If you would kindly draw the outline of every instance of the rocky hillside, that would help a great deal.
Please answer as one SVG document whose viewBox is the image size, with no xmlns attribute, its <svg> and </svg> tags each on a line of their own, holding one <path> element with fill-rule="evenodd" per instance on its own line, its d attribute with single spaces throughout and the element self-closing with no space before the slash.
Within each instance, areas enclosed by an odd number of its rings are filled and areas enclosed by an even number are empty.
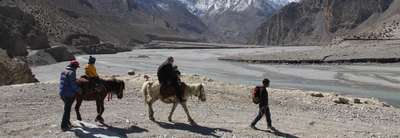
<svg viewBox="0 0 400 138">
<path fill-rule="evenodd" d="M 204 1 L 184 0 L 115 0 L 111 1 L 107 0 L 37 0 L 33 1 L 19 0 L 1 0 L 0 6 L 4 6 L 15 7 L 33 16 L 38 23 L 39 28 L 49 37 L 50 45 L 58 45 L 65 42 L 69 38 L 79 35 L 85 37 L 84 39 L 92 39 L 84 36 L 94 36 L 100 43 L 91 44 L 90 46 L 96 46 L 103 43 L 112 44 L 114 51 L 125 51 L 114 47 L 130 47 L 153 40 L 204 41 L 210 41 L 228 43 L 245 43 L 249 37 L 266 18 L 288 3 L 298 0 L 208 0 Z"/>
<path fill-rule="evenodd" d="M 397 24 L 396 20 L 390 20 L 392 16 L 397 16 L 398 6 L 397 1 L 389 0 L 308 0 L 304 0 L 299 3 L 292 3 L 286 6 L 259 27 L 254 37 L 250 42 L 257 44 L 280 45 L 319 45 L 328 44 L 335 39 L 339 39 L 354 38 L 355 34 L 357 39 L 362 38 L 372 39 L 387 38 L 387 37 L 392 38 L 389 33 L 389 30 L 393 31 Z M 381 29 L 381 31 L 376 31 L 377 26 L 389 26 L 384 28 L 389 28 L 387 29 Z M 368 34 L 366 37 L 359 37 L 366 34 Z M 369 33 L 374 35 L 368 37 Z M 384 18 L 388 20 L 380 20 Z M 381 15 L 388 15 L 384 17 Z"/>
<path fill-rule="evenodd" d="M 47 35 L 43 32 L 41 30 L 34 18 L 29 14 L 25 13 L 19 9 L 14 7 L 6 7 L 0 6 L 0 48 L 7 51 L 8 56 L 12 57 L 19 56 L 24 56 L 28 55 L 27 49 L 40 49 L 49 48 L 50 46 L 48 42 Z"/>
<path fill-rule="evenodd" d="M 6 85 L 24 83 L 37 82 L 29 67 L 26 63 L 22 61 L 17 59 L 13 59 L 9 58 L 5 50 L 0 49 L 0 70 L 2 75 L 0 75 L 0 86 L 2 85 Z"/>
<path fill-rule="evenodd" d="M 17 7 L 27 13 L 32 14 L 39 24 L 42 30 L 47 34 L 52 45 L 63 43 L 66 39 L 77 35 L 94 36 L 102 43 L 110 43 L 118 47 L 123 47 L 128 45 L 132 46 L 138 43 L 146 42 L 155 36 L 166 36 L 178 38 L 182 37 L 185 38 L 196 34 L 197 32 L 192 30 L 204 30 L 204 25 L 200 23 L 191 23 L 196 21 L 196 17 L 192 15 L 184 8 L 179 8 L 174 2 L 157 0 L 153 0 L 148 2 L 143 0 L 115 0 L 111 1 L 107 0 L 37 0 L 33 1 L 17 0 L 1 0 L 0 5 L 13 6 Z M 185 20 L 176 20 L 178 19 L 187 19 Z M 174 18 L 170 17 L 175 14 Z"/>
<path fill-rule="evenodd" d="M 209 41 L 225 43 L 246 43 L 250 37 L 252 33 L 256 31 L 257 27 L 264 21 L 266 17 L 270 16 L 283 6 L 290 2 L 297 1 L 295 0 L 204 0 L 200 1 L 194 0 L 178 0 L 185 4 L 192 13 L 200 18 L 208 27 L 208 29 L 204 35 Z"/>
</svg>

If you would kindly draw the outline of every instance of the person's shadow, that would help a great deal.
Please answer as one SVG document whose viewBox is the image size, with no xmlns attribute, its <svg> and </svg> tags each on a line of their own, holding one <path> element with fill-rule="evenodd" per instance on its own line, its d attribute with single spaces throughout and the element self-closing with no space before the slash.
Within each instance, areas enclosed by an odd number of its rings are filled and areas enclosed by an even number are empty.
<svg viewBox="0 0 400 138">
<path fill-rule="evenodd" d="M 136 126 L 132 126 L 128 128 L 119 128 L 107 125 L 108 124 L 103 124 L 103 127 L 89 127 L 84 123 L 80 123 L 80 126 L 74 128 L 70 130 L 70 131 L 74 132 L 77 137 L 82 138 L 89 138 L 108 137 L 116 137 L 127 138 L 127 134 L 136 133 L 148 132 L 148 130 Z"/>
<path fill-rule="evenodd" d="M 263 130 L 256 128 L 255 130 L 261 131 L 273 134 L 276 136 L 288 138 L 298 138 L 297 136 L 282 132 L 275 128 L 274 128 L 271 130 Z"/>
<path fill-rule="evenodd" d="M 197 125 L 192 125 L 181 123 L 170 123 L 160 122 L 156 122 L 161 128 L 168 129 L 172 129 L 188 131 L 194 133 L 195 133 L 206 136 L 217 137 L 222 137 L 215 134 L 218 132 L 227 132 L 229 133 L 233 131 L 231 130 L 226 129 L 222 128 L 213 128 Z"/>
</svg>

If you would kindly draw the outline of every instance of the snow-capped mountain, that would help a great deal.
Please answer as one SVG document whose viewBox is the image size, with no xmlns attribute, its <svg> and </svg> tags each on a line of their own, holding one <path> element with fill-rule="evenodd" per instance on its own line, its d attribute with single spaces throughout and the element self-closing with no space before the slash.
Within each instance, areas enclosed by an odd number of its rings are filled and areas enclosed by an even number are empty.
<svg viewBox="0 0 400 138">
<path fill-rule="evenodd" d="M 250 8 L 254 8 L 262 10 L 264 10 L 267 12 L 278 9 L 283 6 L 291 2 L 296 2 L 300 0 L 178 0 L 181 2 L 185 4 L 186 4 L 187 8 L 194 14 L 199 16 L 210 15 L 219 14 L 230 11 L 231 12 L 241 12 L 246 10 Z"/>
<path fill-rule="evenodd" d="M 264 22 L 266 18 L 274 13 L 282 7 L 291 2 L 297 2 L 300 0 L 176 0 L 184 4 L 188 10 L 193 14 L 199 17 L 206 24 L 208 28 L 208 32 L 205 37 L 210 39 L 209 40 L 218 42 L 227 43 L 245 43 L 249 36 L 249 34 L 254 32 L 259 25 Z"/>
</svg>

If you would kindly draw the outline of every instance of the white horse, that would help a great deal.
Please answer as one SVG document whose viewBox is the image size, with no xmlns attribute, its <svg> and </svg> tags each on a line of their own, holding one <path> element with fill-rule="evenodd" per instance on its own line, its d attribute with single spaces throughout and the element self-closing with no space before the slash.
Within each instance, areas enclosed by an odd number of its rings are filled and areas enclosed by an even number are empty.
<svg viewBox="0 0 400 138">
<path fill-rule="evenodd" d="M 188 84 L 183 91 L 183 98 L 185 102 L 179 102 L 178 101 L 175 96 L 169 97 L 171 98 L 162 99 L 160 100 L 167 104 L 173 104 L 172 109 L 168 117 L 168 121 L 172 122 L 172 115 L 178 103 L 180 103 L 182 106 L 187 116 L 190 123 L 190 124 L 194 125 L 196 124 L 189 114 L 186 103 L 187 99 L 191 96 L 195 96 L 199 98 L 202 102 L 206 101 L 206 96 L 204 90 L 203 84 Z M 147 104 L 149 109 L 149 119 L 153 121 L 155 121 L 154 116 L 154 112 L 152 107 L 153 103 L 160 99 L 161 98 L 160 91 L 160 86 L 158 82 L 148 81 L 146 81 L 142 86 L 142 91 L 144 94 L 145 100 L 145 104 Z"/>
</svg>

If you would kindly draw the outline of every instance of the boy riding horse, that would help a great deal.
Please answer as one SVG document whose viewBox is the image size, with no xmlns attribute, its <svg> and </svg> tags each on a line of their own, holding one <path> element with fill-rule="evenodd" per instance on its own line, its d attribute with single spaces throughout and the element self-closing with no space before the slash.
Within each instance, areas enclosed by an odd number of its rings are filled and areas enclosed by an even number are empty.
<svg viewBox="0 0 400 138">
<path fill-rule="evenodd" d="M 88 63 L 85 67 L 85 74 L 89 82 L 89 89 L 90 91 L 94 91 L 94 90 L 99 83 L 100 83 L 100 79 L 95 66 L 96 58 L 92 56 L 90 56 L 89 59 Z"/>
</svg>

